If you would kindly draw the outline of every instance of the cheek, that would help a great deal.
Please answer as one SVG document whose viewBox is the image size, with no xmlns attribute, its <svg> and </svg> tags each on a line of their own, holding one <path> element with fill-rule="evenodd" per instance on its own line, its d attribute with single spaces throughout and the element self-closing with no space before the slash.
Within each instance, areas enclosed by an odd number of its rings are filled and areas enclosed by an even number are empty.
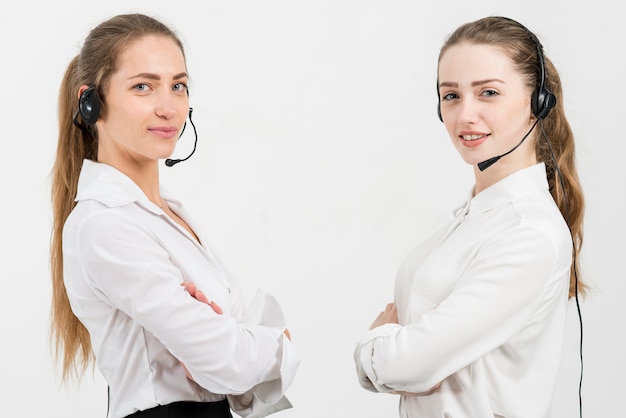
<svg viewBox="0 0 626 418">
<path fill-rule="evenodd" d="M 132 106 L 118 106 L 116 107 L 112 107 L 104 119 L 105 127 L 106 130 L 111 137 L 116 140 L 123 138 L 127 139 L 137 136 L 137 131 L 141 129 L 141 118 Z"/>
<path fill-rule="evenodd" d="M 116 109 L 111 109 L 106 120 L 111 130 L 119 131 L 122 130 L 128 130 L 129 126 L 127 121 L 133 117 L 124 111 L 124 109 L 118 108 L 114 108 Z"/>
<path fill-rule="evenodd" d="M 189 112 L 190 106 L 188 97 L 185 97 L 178 106 L 177 105 L 179 111 L 182 116 L 183 120 L 186 120 L 189 116 Z"/>
<path fill-rule="evenodd" d="M 456 131 L 457 132 L 456 126 L 454 123 L 450 122 L 446 122 L 446 120 L 444 117 L 444 125 L 450 139 L 454 142 L 457 137 Z M 451 120 L 450 118 L 447 120 Z"/>
<path fill-rule="evenodd" d="M 498 117 L 493 119 L 495 120 L 505 121 L 511 124 L 526 124 L 530 121 L 532 113 L 530 103 L 530 101 L 526 102 L 517 103 L 514 105 L 498 108 L 494 110 L 494 116 Z"/>
<path fill-rule="evenodd" d="M 127 129 L 134 130 L 136 129 L 148 121 L 152 113 L 152 109 L 147 107 L 141 103 L 134 103 L 129 101 L 129 102 L 117 108 L 117 122 L 125 125 Z"/>
</svg>

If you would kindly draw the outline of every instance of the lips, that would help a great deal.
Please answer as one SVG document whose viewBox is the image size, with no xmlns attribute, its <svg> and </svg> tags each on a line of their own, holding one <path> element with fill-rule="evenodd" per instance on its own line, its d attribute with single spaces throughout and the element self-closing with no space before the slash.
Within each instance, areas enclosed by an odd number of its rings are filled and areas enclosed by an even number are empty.
<svg viewBox="0 0 626 418">
<path fill-rule="evenodd" d="M 178 131 L 176 128 L 162 127 L 164 128 L 150 128 L 149 131 L 155 135 L 161 138 L 168 139 L 170 139 L 176 136 Z"/>
<path fill-rule="evenodd" d="M 459 135 L 460 143 L 466 147 L 470 148 L 479 146 L 487 140 L 489 136 L 488 134 L 465 134 L 463 135 Z"/>
</svg>

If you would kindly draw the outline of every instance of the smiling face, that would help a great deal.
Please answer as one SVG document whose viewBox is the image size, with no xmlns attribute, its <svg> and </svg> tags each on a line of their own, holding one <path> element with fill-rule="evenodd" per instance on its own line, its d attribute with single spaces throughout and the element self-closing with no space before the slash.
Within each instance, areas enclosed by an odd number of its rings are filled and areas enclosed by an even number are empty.
<svg viewBox="0 0 626 418">
<path fill-rule="evenodd" d="M 178 45 L 170 38 L 161 36 L 146 36 L 128 45 L 120 55 L 116 72 L 111 76 L 106 93 L 106 111 L 97 122 L 98 136 L 98 161 L 120 168 L 130 165 L 139 166 L 156 163 L 160 159 L 169 157 L 173 151 L 189 110 L 189 103 L 187 91 L 188 77 L 183 53 Z"/>
<path fill-rule="evenodd" d="M 531 128 L 533 123 L 530 102 L 531 92 L 525 84 L 525 80 L 502 49 L 494 46 L 483 44 L 459 43 L 446 50 L 439 63 L 439 92 L 441 100 L 441 115 L 451 140 L 465 162 L 474 165 L 498 155 L 504 154 L 516 146 Z M 533 146 L 534 138 L 530 136 L 519 148 L 502 159 L 485 173 L 501 172 L 500 177 L 537 162 Z"/>
</svg>

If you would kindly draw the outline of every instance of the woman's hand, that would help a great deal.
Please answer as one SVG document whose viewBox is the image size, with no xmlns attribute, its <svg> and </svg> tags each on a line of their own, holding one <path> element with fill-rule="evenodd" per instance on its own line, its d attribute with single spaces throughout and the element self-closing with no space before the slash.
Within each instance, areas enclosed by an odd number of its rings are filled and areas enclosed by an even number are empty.
<svg viewBox="0 0 626 418">
<path fill-rule="evenodd" d="M 388 303 L 384 311 L 380 313 L 370 327 L 370 330 L 382 325 L 389 323 L 398 323 L 398 316 L 396 307 L 394 303 Z"/>
<path fill-rule="evenodd" d="M 197 300 L 208 305 L 212 308 L 215 313 L 219 314 L 223 314 L 223 312 L 219 306 L 214 302 L 209 300 L 205 294 L 202 291 L 198 290 L 194 283 L 190 282 L 189 283 L 183 282 L 181 285 L 185 288 L 190 295 Z M 184 363 L 180 361 L 180 363 L 184 370 L 188 379 L 194 381 L 193 377 L 190 374 Z"/>
<path fill-rule="evenodd" d="M 190 283 L 183 282 L 181 285 L 186 289 L 189 294 L 197 300 L 208 305 L 218 314 L 222 314 L 223 312 L 219 306 L 214 302 L 209 300 L 203 292 L 197 289 L 197 288 L 193 282 L 188 282 Z"/>
</svg>

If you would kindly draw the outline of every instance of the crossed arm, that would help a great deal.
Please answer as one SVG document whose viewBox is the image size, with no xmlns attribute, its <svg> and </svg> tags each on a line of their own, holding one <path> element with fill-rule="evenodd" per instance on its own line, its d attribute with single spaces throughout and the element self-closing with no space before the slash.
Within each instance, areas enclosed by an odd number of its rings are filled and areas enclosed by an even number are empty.
<svg viewBox="0 0 626 418">
<path fill-rule="evenodd" d="M 388 303 L 385 308 L 385 310 L 379 313 L 379 314 L 371 325 L 370 330 L 382 325 L 390 323 L 399 324 L 398 315 L 396 305 L 393 303 Z M 394 393 L 407 396 L 418 396 L 427 395 L 431 393 L 440 387 L 441 383 L 440 382 L 428 391 L 417 393 L 406 392 L 400 391 L 395 391 Z"/>
<path fill-rule="evenodd" d="M 213 310 L 213 311 L 219 315 L 223 314 L 223 312 L 219 305 L 218 305 L 213 301 L 208 299 L 204 292 L 198 289 L 196 285 L 192 282 L 183 282 L 181 285 L 185 288 L 190 295 L 191 296 L 200 302 L 209 305 Z M 193 381 L 194 380 L 185 365 L 181 362 L 182 367 L 185 371 L 187 378 Z M 287 328 L 283 331 L 287 337 L 291 340 L 290 334 Z"/>
</svg>

